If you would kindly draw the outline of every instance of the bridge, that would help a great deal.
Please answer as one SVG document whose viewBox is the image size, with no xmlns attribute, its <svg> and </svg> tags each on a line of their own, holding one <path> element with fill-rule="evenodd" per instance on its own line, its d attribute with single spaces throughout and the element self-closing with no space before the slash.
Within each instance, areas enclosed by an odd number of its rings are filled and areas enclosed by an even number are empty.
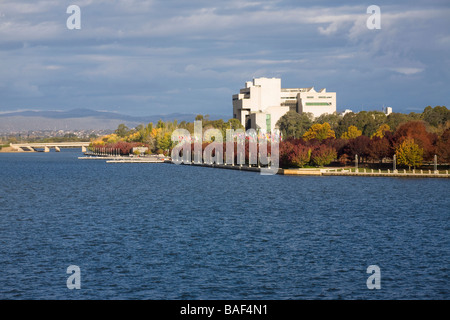
<svg viewBox="0 0 450 320">
<path fill-rule="evenodd" d="M 38 151 L 35 149 L 42 149 L 46 152 L 49 152 L 51 148 L 54 148 L 56 152 L 60 152 L 60 148 L 81 148 L 82 152 L 86 152 L 90 142 L 57 142 L 59 143 L 51 142 L 46 143 L 33 143 L 9 144 L 13 149 L 19 151 Z"/>
</svg>

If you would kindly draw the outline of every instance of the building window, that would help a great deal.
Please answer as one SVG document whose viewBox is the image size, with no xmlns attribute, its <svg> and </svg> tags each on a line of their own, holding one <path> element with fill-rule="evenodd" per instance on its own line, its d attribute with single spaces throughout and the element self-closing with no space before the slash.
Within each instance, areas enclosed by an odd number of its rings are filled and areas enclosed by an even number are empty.
<svg viewBox="0 0 450 320">
<path fill-rule="evenodd" d="M 304 104 L 307 106 L 326 106 L 331 105 L 331 103 L 323 102 L 308 102 Z"/>
<path fill-rule="evenodd" d="M 251 119 L 247 114 L 246 119 L 246 123 L 245 130 L 247 130 L 251 128 Z"/>
</svg>

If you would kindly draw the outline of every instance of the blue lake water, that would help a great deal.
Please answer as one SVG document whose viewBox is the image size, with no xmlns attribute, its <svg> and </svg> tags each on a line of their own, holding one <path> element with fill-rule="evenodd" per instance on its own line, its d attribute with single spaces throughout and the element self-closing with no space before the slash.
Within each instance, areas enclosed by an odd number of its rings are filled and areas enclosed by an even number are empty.
<svg viewBox="0 0 450 320">
<path fill-rule="evenodd" d="M 258 173 L 165 164 L 107 164 L 103 161 L 78 160 L 79 150 L 64 150 L 60 153 L 0 154 L 0 299 L 312 299 L 450 299 L 449 281 L 450 181 L 446 179 L 413 179 L 391 178 L 262 176 Z M 68 265 L 78 265 L 81 271 L 81 290 L 69 290 L 66 285 Z M 366 273 L 368 265 L 378 265 L 381 271 L 381 290 L 368 290 L 366 283 L 370 274 Z"/>
</svg>

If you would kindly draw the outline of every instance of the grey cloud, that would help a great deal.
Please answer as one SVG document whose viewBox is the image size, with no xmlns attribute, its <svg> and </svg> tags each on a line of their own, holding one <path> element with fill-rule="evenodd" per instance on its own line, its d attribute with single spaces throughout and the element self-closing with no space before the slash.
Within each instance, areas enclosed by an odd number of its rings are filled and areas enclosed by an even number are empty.
<svg viewBox="0 0 450 320">
<path fill-rule="evenodd" d="M 366 6 L 349 3 L 342 5 L 329 1 L 302 2 L 294 1 L 145 1 L 133 0 L 111 1 L 76 1 L 82 10 L 82 30 L 68 31 L 65 25 L 68 14 L 64 11 L 72 1 L 18 1 L 4 0 L 0 5 L 0 90 L 3 98 L 0 104 L 0 111 L 36 107 L 50 109 L 76 107 L 115 110 L 120 107 L 136 114 L 154 114 L 167 109 L 171 112 L 207 110 L 211 113 L 230 113 L 230 92 L 234 92 L 254 76 L 280 76 L 284 86 L 317 86 L 338 92 L 338 109 L 369 103 L 375 105 L 386 103 L 398 110 L 425 106 L 429 104 L 449 104 L 442 84 L 448 81 L 450 39 L 448 35 L 450 10 L 444 1 L 418 2 L 411 6 L 406 0 L 393 5 L 383 1 L 378 2 L 382 9 L 382 30 L 370 30 L 366 28 Z M 442 91 L 430 98 L 427 91 L 431 85 Z M 409 95 L 410 89 L 416 92 L 414 96 Z"/>
</svg>

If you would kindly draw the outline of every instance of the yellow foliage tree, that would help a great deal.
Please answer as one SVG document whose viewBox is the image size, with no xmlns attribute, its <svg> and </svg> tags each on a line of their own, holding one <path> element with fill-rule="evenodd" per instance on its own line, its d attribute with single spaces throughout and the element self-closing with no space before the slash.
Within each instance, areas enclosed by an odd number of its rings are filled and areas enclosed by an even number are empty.
<svg viewBox="0 0 450 320">
<path fill-rule="evenodd" d="M 161 128 L 153 128 L 151 131 L 151 136 L 152 138 L 156 138 L 158 135 L 162 130 Z"/>
<path fill-rule="evenodd" d="M 386 131 L 390 131 L 391 130 L 389 125 L 387 124 L 382 124 L 377 130 L 371 137 L 372 138 L 376 137 L 383 138 L 385 134 Z"/>
<path fill-rule="evenodd" d="M 351 139 L 353 139 L 362 135 L 362 131 L 357 128 L 358 127 L 351 125 L 353 126 L 349 126 L 347 132 L 344 132 L 341 137 L 341 138 L 346 140 Z"/>
<path fill-rule="evenodd" d="M 326 122 L 322 124 L 313 124 L 303 136 L 304 139 L 307 140 L 315 139 L 322 140 L 329 138 L 335 138 L 335 133 L 331 128 L 330 124 Z"/>
<path fill-rule="evenodd" d="M 120 139 L 120 137 L 116 134 L 112 133 L 114 134 L 109 135 L 107 141 L 105 142 L 110 143 L 115 143 L 119 141 Z"/>
<path fill-rule="evenodd" d="M 137 131 L 127 136 L 126 139 L 127 142 L 141 142 L 142 140 L 142 135 L 140 131 Z"/>
<path fill-rule="evenodd" d="M 397 164 L 402 165 L 407 165 L 411 170 L 411 166 L 415 167 L 421 165 L 423 160 L 423 149 L 419 147 L 419 145 L 414 142 L 414 139 L 410 138 L 406 138 L 402 143 L 397 146 L 396 151 Z"/>
</svg>

